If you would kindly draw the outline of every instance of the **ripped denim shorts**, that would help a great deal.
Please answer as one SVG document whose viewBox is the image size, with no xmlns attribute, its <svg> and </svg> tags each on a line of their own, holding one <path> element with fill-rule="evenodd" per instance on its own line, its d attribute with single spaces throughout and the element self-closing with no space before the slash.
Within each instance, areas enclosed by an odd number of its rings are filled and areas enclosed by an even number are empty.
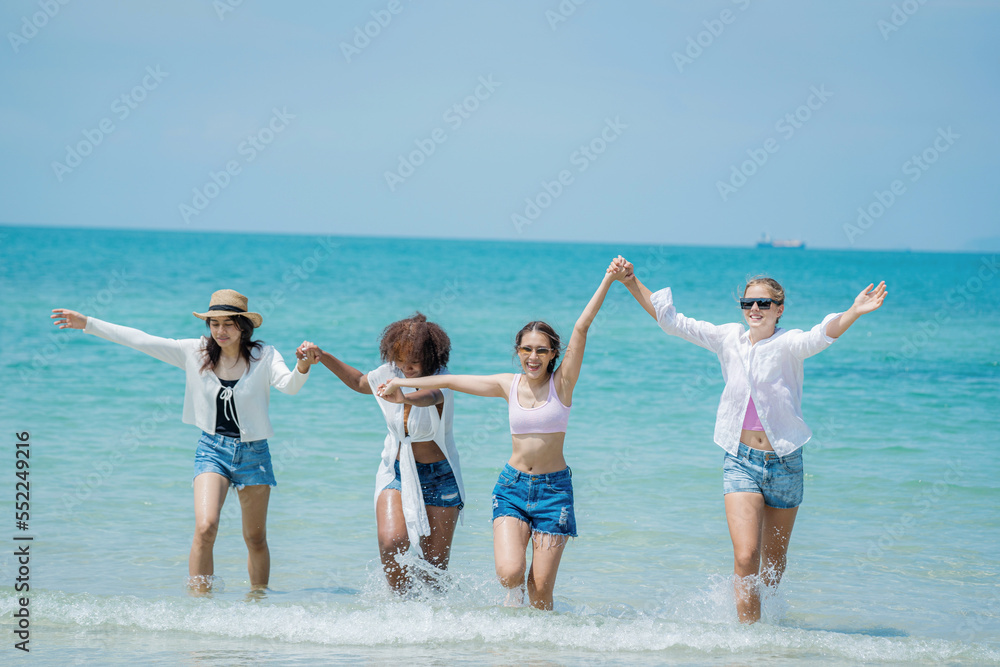
<svg viewBox="0 0 1000 667">
<path fill-rule="evenodd" d="M 261 485 L 276 486 L 267 439 L 248 442 L 225 436 L 203 432 L 198 442 L 194 465 L 194 477 L 207 472 L 219 474 L 229 480 L 230 484 L 240 490 L 246 486 Z"/>
<path fill-rule="evenodd" d="M 534 475 L 520 471 L 506 464 L 500 474 L 493 492 L 493 519 L 510 516 L 526 522 L 533 532 L 572 537 L 577 536 L 574 508 L 571 468 L 548 474 Z"/>
<path fill-rule="evenodd" d="M 425 505 L 440 507 L 457 507 L 462 510 L 464 505 L 454 473 L 447 459 L 432 463 L 415 463 Z M 401 491 L 401 482 L 400 461 L 395 460 L 395 479 L 382 489 L 391 489 Z"/>
</svg>

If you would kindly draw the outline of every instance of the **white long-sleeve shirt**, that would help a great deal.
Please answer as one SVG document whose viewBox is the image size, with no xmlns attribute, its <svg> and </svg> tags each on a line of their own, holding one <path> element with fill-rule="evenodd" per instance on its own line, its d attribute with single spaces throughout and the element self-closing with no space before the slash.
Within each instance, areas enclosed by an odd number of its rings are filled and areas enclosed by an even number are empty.
<svg viewBox="0 0 1000 667">
<path fill-rule="evenodd" d="M 156 337 L 136 329 L 113 324 L 88 316 L 84 332 L 130 347 L 165 362 L 185 370 L 186 380 L 182 421 L 215 435 L 216 421 L 216 398 L 222 385 L 213 370 L 201 371 L 204 360 L 204 350 L 208 339 L 204 336 L 198 339 L 171 339 Z M 290 371 L 279 352 L 268 344 L 257 352 L 260 358 L 250 362 L 246 371 L 234 388 L 233 397 L 239 417 L 240 439 L 247 442 L 265 439 L 274 436 L 268 413 L 270 386 L 288 394 L 296 394 L 309 376 L 295 369 Z"/>
<path fill-rule="evenodd" d="M 412 448 L 412 441 L 434 441 L 443 452 L 455 476 L 461 499 L 465 499 L 459 456 L 453 433 L 453 390 L 441 389 L 444 401 L 440 418 L 435 405 L 419 407 L 411 406 L 408 422 L 409 436 L 404 421 L 405 405 L 387 401 L 376 394 L 378 387 L 393 377 L 404 378 L 403 374 L 393 363 L 386 363 L 367 374 L 369 384 L 385 418 L 388 432 L 384 440 L 381 461 L 376 475 L 375 492 L 376 507 L 381 490 L 395 479 L 395 462 L 398 456 L 400 463 L 401 496 L 404 518 L 411 548 L 422 555 L 419 538 L 430 534 L 430 527 Z M 440 374 L 448 373 L 447 369 L 441 369 Z"/>
<path fill-rule="evenodd" d="M 714 435 L 714 442 L 735 456 L 738 451 L 743 421 L 751 396 L 768 440 L 777 456 L 785 456 L 797 450 L 811 438 L 812 432 L 804 421 L 801 409 L 804 359 L 818 353 L 835 341 L 825 333 L 827 324 L 840 313 L 828 314 L 822 322 L 808 331 L 777 328 L 769 338 L 752 344 L 749 332 L 739 323 L 716 325 L 686 317 L 675 310 L 670 287 L 650 295 L 659 325 L 666 333 L 680 337 L 716 353 L 720 361 L 725 386 L 718 409 Z"/>
</svg>

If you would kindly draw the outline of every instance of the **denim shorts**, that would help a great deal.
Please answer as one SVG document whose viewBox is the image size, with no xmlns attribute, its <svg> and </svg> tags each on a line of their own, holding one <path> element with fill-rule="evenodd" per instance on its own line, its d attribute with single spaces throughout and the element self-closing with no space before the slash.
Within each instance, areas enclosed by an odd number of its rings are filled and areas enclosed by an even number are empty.
<svg viewBox="0 0 1000 667">
<path fill-rule="evenodd" d="M 749 492 L 763 495 L 766 506 L 779 509 L 797 508 L 803 500 L 803 465 L 801 448 L 786 456 L 780 458 L 775 452 L 755 449 L 739 443 L 738 457 L 726 452 L 723 471 L 724 494 L 736 492 Z"/>
<path fill-rule="evenodd" d="M 571 468 L 553 473 L 534 475 L 520 471 L 506 464 L 500 474 L 493 492 L 493 519 L 510 516 L 526 522 L 533 532 L 577 537 L 574 509 Z"/>
<path fill-rule="evenodd" d="M 211 435 L 204 432 L 198 442 L 194 465 L 194 477 L 207 472 L 216 473 L 225 477 L 239 490 L 246 486 L 261 485 L 276 486 L 267 439 L 245 442 L 238 439 L 219 435 Z"/>
<path fill-rule="evenodd" d="M 439 507 L 457 507 L 461 510 L 464 506 L 455 476 L 447 458 L 440 461 L 426 464 L 417 462 L 416 466 L 425 505 Z M 391 489 L 401 491 L 401 483 L 400 462 L 396 459 L 395 466 L 395 479 L 382 489 Z"/>
</svg>

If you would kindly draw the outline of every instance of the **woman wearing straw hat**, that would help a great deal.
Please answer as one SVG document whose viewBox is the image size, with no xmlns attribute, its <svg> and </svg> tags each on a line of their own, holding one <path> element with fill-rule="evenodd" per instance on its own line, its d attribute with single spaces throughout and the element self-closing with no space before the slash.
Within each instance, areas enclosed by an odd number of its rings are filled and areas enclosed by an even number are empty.
<svg viewBox="0 0 1000 667">
<path fill-rule="evenodd" d="M 318 362 L 318 353 L 303 354 L 290 372 L 276 348 L 251 339 L 254 329 L 262 324 L 262 315 L 248 311 L 247 297 L 229 288 L 213 293 L 207 313 L 192 313 L 206 322 L 210 336 L 179 340 L 156 337 L 132 328 L 116 325 L 66 309 L 53 309 L 51 317 L 60 329 L 76 329 L 127 346 L 185 370 L 186 376 L 183 421 L 203 429 L 196 452 L 194 469 L 195 533 L 189 557 L 189 587 L 201 593 L 210 589 L 214 578 L 213 548 L 221 512 L 229 485 L 236 487 L 242 511 L 243 534 L 249 552 L 248 567 L 251 589 L 266 589 L 269 580 L 270 560 L 266 537 L 266 517 L 271 487 L 276 485 L 266 438 L 274 434 L 268 417 L 269 387 L 295 395 L 305 382 L 310 365 Z"/>
</svg>

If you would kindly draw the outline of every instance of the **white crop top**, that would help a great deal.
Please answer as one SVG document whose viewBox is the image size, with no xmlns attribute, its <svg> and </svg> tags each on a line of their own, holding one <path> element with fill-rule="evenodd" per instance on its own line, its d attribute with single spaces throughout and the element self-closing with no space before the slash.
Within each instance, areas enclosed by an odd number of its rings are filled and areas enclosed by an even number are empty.
<svg viewBox="0 0 1000 667">
<path fill-rule="evenodd" d="M 433 441 L 439 427 L 440 421 L 440 417 L 437 405 L 420 407 L 416 406 L 410 406 L 409 413 L 406 423 L 406 430 L 412 442 L 420 442 Z"/>
</svg>

